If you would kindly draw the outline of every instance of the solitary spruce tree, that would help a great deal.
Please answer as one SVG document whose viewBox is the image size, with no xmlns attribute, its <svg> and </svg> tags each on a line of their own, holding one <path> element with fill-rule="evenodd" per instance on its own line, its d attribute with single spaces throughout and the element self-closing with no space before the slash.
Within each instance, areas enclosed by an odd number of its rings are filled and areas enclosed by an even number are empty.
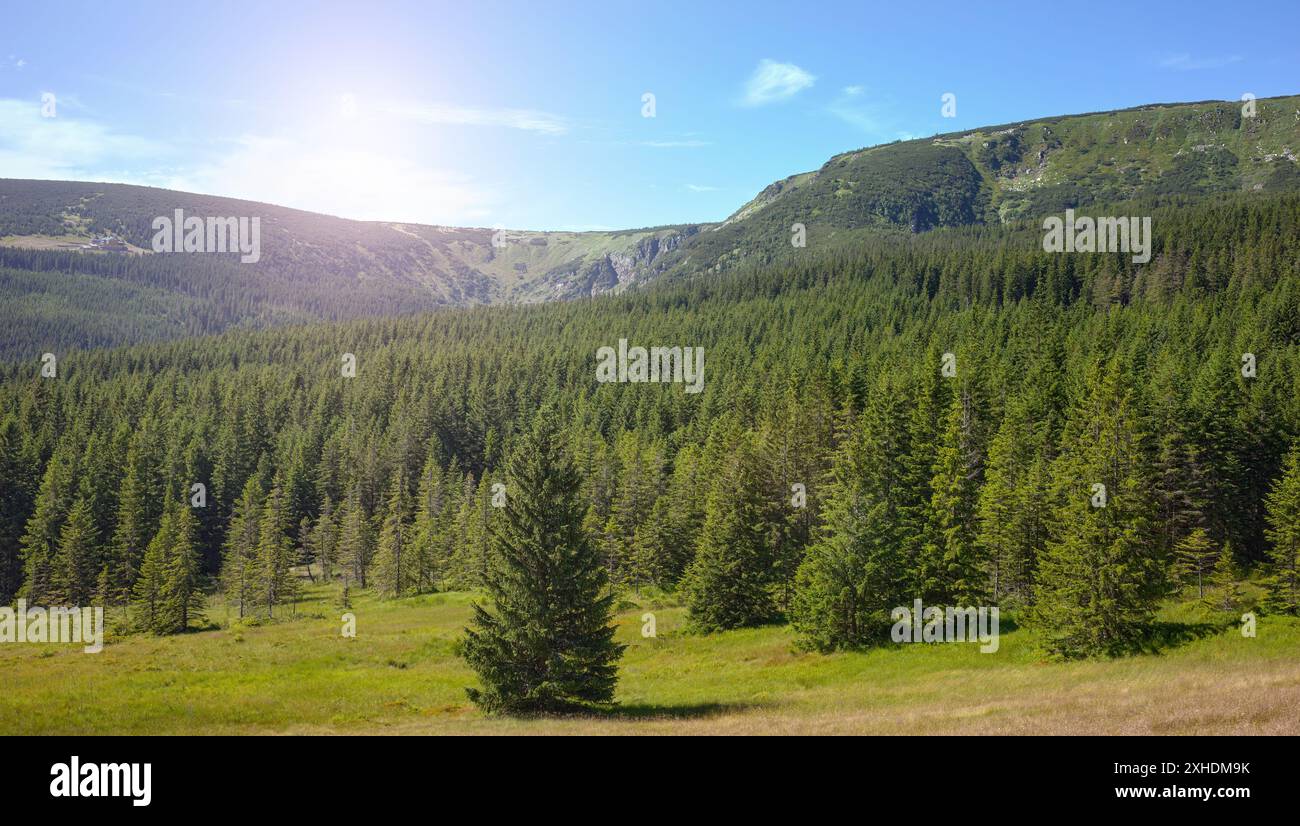
<svg viewBox="0 0 1300 826">
<path fill-rule="evenodd" d="M 617 662 L 625 646 L 613 642 L 612 599 L 603 565 L 581 529 L 584 509 L 580 494 L 580 477 L 569 459 L 553 413 L 543 411 L 520 440 L 507 465 L 507 499 L 503 515 L 492 527 L 485 587 L 493 603 L 491 611 L 478 603 L 464 642 L 464 658 L 479 675 L 483 688 L 468 690 L 469 698 L 486 711 L 510 713 L 553 712 L 612 702 L 617 678 Z"/>
</svg>

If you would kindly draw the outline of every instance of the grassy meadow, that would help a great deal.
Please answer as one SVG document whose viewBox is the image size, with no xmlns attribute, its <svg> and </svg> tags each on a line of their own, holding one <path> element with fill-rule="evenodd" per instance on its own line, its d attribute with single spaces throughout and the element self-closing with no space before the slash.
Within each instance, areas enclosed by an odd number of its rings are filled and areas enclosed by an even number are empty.
<svg viewBox="0 0 1300 826">
<path fill-rule="evenodd" d="M 652 599 L 620 604 L 618 638 L 629 646 L 622 661 L 617 710 L 586 717 L 513 719 L 484 717 L 467 701 L 464 689 L 475 680 L 455 652 L 474 594 L 434 594 L 383 603 L 364 593 L 353 600 L 358 636 L 345 639 L 333 589 L 310 587 L 293 617 L 257 626 L 232 622 L 223 604 L 209 605 L 209 629 L 171 637 L 109 635 L 103 652 L 90 656 L 74 645 L 0 645 L 0 734 L 633 734 L 806 734 L 835 733 L 888 734 L 1300 734 L 1300 619 L 1262 616 L 1252 640 L 1186 601 L 1167 607 L 1161 615 L 1163 644 L 1154 652 L 1112 660 L 1064 663 L 1044 661 L 1029 631 L 1003 615 L 1000 651 L 981 655 L 976 644 L 903 645 L 861 653 L 825 655 L 794 652 L 789 628 L 776 626 L 704 636 L 682 633 L 683 609 Z M 656 613 L 658 637 L 641 637 L 641 614 Z"/>
</svg>

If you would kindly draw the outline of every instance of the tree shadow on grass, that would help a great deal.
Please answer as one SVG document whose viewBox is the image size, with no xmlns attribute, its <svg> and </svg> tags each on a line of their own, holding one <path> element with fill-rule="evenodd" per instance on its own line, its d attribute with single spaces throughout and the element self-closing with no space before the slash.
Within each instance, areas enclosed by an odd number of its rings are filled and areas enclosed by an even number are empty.
<svg viewBox="0 0 1300 826">
<path fill-rule="evenodd" d="M 643 703 L 621 704 L 597 711 L 598 716 L 610 719 L 644 720 L 663 719 L 699 719 L 752 710 L 762 707 L 757 703 L 740 703 L 709 702 L 665 705 Z"/>
<path fill-rule="evenodd" d="M 668 704 L 628 703 L 604 706 L 578 705 L 565 709 L 557 709 L 545 712 L 523 712 L 510 715 L 522 719 L 547 719 L 631 721 L 675 720 L 702 719 L 759 708 L 764 704 L 756 703 L 740 703 L 708 702 L 702 703 Z"/>
<path fill-rule="evenodd" d="M 1235 627 L 1236 623 L 1233 619 L 1223 622 L 1204 622 L 1192 623 L 1170 622 L 1153 622 L 1144 635 L 1134 639 L 1129 645 L 1116 653 L 1121 655 L 1128 654 L 1158 654 L 1171 649 L 1177 648 L 1195 641 L 1220 634 Z"/>
</svg>

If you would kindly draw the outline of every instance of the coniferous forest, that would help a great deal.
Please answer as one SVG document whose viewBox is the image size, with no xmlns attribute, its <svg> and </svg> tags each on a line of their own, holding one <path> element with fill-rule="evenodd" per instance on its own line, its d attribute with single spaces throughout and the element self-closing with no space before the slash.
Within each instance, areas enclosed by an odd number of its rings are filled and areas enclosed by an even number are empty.
<svg viewBox="0 0 1300 826">
<path fill-rule="evenodd" d="M 1122 254 L 1054 255 L 1039 251 L 1033 228 L 952 230 L 803 256 L 717 278 L 682 278 L 629 294 L 538 306 L 449 309 L 425 315 L 291 326 L 103 350 L 61 351 L 53 377 L 31 358 L 0 369 L 0 599 L 38 605 L 104 605 L 120 633 L 169 635 L 210 626 L 209 603 L 259 623 L 292 619 L 302 587 L 327 582 L 342 602 L 365 592 L 386 600 L 447 591 L 483 591 L 463 652 L 486 682 L 474 698 L 489 710 L 554 709 L 613 700 L 620 650 L 608 625 L 618 595 L 659 592 L 680 601 L 693 634 L 786 623 L 794 649 L 822 653 L 888 646 L 892 608 L 913 603 L 1000 606 L 1035 631 L 1046 659 L 1121 656 L 1157 646 L 1156 608 L 1173 594 L 1194 594 L 1230 620 L 1244 611 L 1296 616 L 1300 602 L 1300 197 L 1258 195 L 1155 210 L 1153 260 L 1139 267 Z M 677 384 L 597 383 L 594 354 L 618 341 L 705 348 L 703 392 L 688 394 Z"/>
<path fill-rule="evenodd" d="M 135 809 L 289 804 L 299 813 L 456 791 L 490 775 L 508 803 L 588 790 L 567 761 L 518 759 L 504 774 L 475 759 L 406 760 L 368 735 L 897 735 L 854 761 L 794 761 L 825 787 L 841 762 L 870 798 L 917 799 L 931 819 L 971 781 L 999 812 L 1132 797 L 1195 798 L 1240 822 L 1227 797 L 1287 802 L 1285 740 L 1250 735 L 1300 735 L 1300 102 L 1295 0 L 1064 4 L 738 3 L 472 2 L 98 4 L 55 0 L 0 11 L 0 736 L 32 736 L 0 784 L 11 805 L 25 793 Z M 618 796 L 682 772 L 638 754 L 608 761 Z M 992 735 L 966 758 L 938 759 L 924 735 Z M 1072 736 L 1029 753 L 1006 735 Z M 303 737 L 357 734 L 334 756 Z"/>
</svg>

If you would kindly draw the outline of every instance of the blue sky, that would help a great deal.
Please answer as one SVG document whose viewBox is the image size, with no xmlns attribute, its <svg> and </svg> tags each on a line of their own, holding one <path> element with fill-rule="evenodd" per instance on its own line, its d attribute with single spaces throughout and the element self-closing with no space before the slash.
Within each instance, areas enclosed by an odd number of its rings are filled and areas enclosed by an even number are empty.
<svg viewBox="0 0 1300 826">
<path fill-rule="evenodd" d="M 1300 3 L 1209 2 L 982 4 L 836 2 L 544 3 L 192 3 L 12 3 L 0 15 L 0 176 L 120 181 L 249 198 L 356 218 L 531 229 L 605 229 L 722 219 L 772 180 L 819 167 L 832 154 L 877 143 L 1034 117 L 1166 102 L 1300 93 Z M 957 117 L 941 117 L 941 96 L 956 94 Z M 55 117 L 41 117 L 42 93 L 54 93 Z M 654 117 L 643 117 L 646 92 L 654 94 Z"/>
</svg>

